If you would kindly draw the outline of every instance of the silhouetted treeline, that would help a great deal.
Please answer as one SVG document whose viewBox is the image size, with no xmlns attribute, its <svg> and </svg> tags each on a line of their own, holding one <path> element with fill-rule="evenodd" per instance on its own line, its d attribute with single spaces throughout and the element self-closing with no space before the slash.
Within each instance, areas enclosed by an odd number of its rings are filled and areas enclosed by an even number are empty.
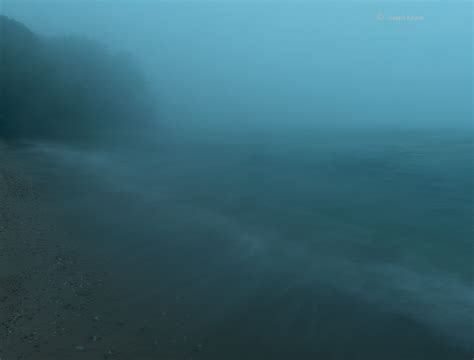
<svg viewBox="0 0 474 360">
<path fill-rule="evenodd" d="M 78 37 L 66 37 L 54 39 L 47 39 L 37 36 L 22 24 L 4 16 L 0 16 L 0 138 L 9 139 L 41 139 L 65 142 L 83 142 L 104 141 L 112 137 L 119 138 L 125 134 L 133 134 L 134 130 L 142 130 L 151 125 L 155 116 L 152 94 L 137 68 L 129 57 L 123 54 L 113 55 L 99 43 Z"/>
</svg>

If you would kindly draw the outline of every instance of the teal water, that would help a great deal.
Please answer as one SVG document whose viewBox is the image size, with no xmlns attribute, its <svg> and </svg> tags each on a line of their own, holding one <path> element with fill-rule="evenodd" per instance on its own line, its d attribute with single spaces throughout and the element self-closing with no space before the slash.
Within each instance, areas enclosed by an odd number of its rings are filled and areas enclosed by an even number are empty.
<svg viewBox="0 0 474 360">
<path fill-rule="evenodd" d="M 109 286 L 122 295 L 102 305 L 110 317 L 145 325 L 140 332 L 120 335 L 116 345 L 129 341 L 129 353 L 153 358 L 200 359 L 413 359 L 464 359 L 471 358 L 474 322 L 472 277 L 473 203 L 472 133 L 466 132 L 375 132 L 258 133 L 223 142 L 220 135 L 180 139 L 153 149 L 123 152 L 97 153 L 39 144 L 33 151 L 42 162 L 41 175 L 55 182 L 51 198 L 64 206 L 63 221 L 84 245 L 85 253 L 113 276 Z"/>
</svg>

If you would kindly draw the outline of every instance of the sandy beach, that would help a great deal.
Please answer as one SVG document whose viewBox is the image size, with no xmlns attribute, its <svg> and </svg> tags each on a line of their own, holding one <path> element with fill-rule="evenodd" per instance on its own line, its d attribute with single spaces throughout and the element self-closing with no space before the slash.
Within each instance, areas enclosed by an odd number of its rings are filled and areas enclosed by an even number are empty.
<svg viewBox="0 0 474 360">
<path fill-rule="evenodd" d="M 100 358 L 107 358 L 113 356 L 113 350 L 101 345 L 99 336 L 94 333 L 100 322 L 99 316 L 92 311 L 91 300 L 97 292 L 100 279 L 90 272 L 84 258 L 77 257 L 76 246 L 67 234 L 55 220 L 55 210 L 50 206 L 45 198 L 45 189 L 35 182 L 24 170 L 31 165 L 28 158 L 3 144 L 0 148 L 0 338 L 0 359 L 68 359 L 85 358 L 81 352 L 94 347 Z"/>
</svg>

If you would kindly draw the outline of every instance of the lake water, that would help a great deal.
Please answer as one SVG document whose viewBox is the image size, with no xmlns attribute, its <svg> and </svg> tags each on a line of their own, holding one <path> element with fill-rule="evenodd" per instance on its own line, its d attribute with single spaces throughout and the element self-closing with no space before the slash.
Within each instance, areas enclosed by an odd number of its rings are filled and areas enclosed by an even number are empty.
<svg viewBox="0 0 474 360">
<path fill-rule="evenodd" d="M 48 191 L 51 203 L 63 209 L 57 221 L 63 223 L 83 249 L 84 256 L 110 275 L 103 296 L 96 297 L 94 305 L 109 322 L 124 322 L 126 327 L 104 325 L 103 331 L 129 358 L 190 359 L 471 359 L 474 321 L 472 277 L 473 201 L 472 134 L 452 131 L 345 132 L 329 131 L 296 133 L 257 133 L 231 137 L 212 134 L 179 139 L 158 146 L 116 151 L 85 151 L 42 144 L 24 151 L 36 157 L 35 175 Z"/>
</svg>

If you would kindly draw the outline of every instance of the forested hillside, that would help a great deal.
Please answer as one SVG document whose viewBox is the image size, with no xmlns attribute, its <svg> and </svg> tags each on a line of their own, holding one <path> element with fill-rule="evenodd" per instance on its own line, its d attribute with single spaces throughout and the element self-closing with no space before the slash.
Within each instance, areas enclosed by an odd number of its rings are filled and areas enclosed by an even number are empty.
<svg viewBox="0 0 474 360">
<path fill-rule="evenodd" d="M 22 24 L 4 16 L 0 16 L 0 137 L 7 140 L 36 139 L 61 142 L 94 143 L 106 141 L 112 137 L 119 139 L 124 136 L 133 136 L 134 130 L 143 129 L 153 124 L 155 115 L 154 101 L 151 90 L 131 57 L 125 54 L 113 54 L 101 44 L 91 40 L 78 37 L 44 38 L 35 34 Z"/>
</svg>

